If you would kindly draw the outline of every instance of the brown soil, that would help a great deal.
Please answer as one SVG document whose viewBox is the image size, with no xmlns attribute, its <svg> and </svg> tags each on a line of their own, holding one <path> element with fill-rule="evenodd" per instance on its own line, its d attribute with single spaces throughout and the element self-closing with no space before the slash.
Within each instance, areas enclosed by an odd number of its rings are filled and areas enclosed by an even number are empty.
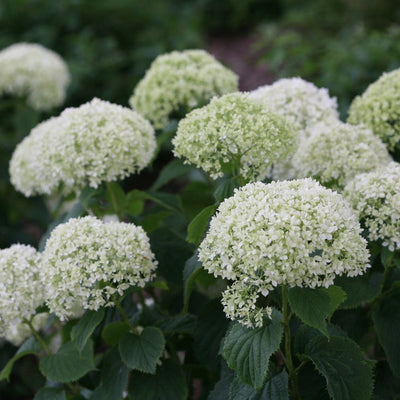
<svg viewBox="0 0 400 400">
<path fill-rule="evenodd" d="M 260 64 L 257 61 L 260 53 L 254 49 L 257 37 L 253 34 L 247 34 L 247 35 L 235 37 L 224 37 L 210 38 L 206 49 L 220 61 L 230 68 L 239 75 L 239 86 L 240 90 L 245 91 L 253 90 L 259 86 L 272 83 L 276 78 L 268 69 L 266 63 Z"/>
</svg>

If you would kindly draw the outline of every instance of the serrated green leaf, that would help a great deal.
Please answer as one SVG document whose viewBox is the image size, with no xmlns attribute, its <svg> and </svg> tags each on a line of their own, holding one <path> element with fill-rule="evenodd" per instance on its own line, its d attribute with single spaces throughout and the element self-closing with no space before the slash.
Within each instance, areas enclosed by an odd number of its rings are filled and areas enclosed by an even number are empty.
<svg viewBox="0 0 400 400">
<path fill-rule="evenodd" d="M 157 190 L 172 180 L 182 176 L 186 174 L 194 168 L 184 163 L 179 159 L 174 159 L 166 165 L 164 167 L 160 172 L 156 180 L 152 186 L 150 190 Z"/>
<path fill-rule="evenodd" d="M 0 381 L 5 379 L 8 381 L 13 367 L 15 362 L 21 358 L 25 356 L 30 354 L 37 355 L 40 353 L 40 347 L 36 340 L 32 336 L 22 344 L 15 354 L 7 363 L 0 373 Z"/>
<path fill-rule="evenodd" d="M 93 353 L 93 343 L 90 338 L 81 352 L 80 353 L 72 342 L 67 342 L 61 346 L 57 353 L 45 357 L 40 361 L 39 368 L 43 375 L 49 380 L 53 382 L 71 382 L 77 380 L 82 377 L 88 372 L 95 369 Z"/>
<path fill-rule="evenodd" d="M 184 289 L 184 307 L 183 311 L 187 313 L 189 306 L 189 302 L 191 293 L 195 284 L 196 279 L 200 272 L 202 267 L 202 263 L 198 259 L 198 250 L 196 253 L 186 261 L 183 271 Z"/>
<path fill-rule="evenodd" d="M 232 178 L 222 178 L 216 182 L 218 186 L 214 192 L 214 196 L 217 202 L 221 203 L 224 199 L 232 196 L 235 188 L 239 187 L 238 183 Z"/>
<path fill-rule="evenodd" d="M 121 399 L 123 398 L 123 394 L 128 382 L 128 376 L 129 370 L 123 363 L 120 358 L 119 353 L 117 348 L 113 348 L 106 353 L 101 364 L 101 378 L 100 385 L 95 389 L 90 398 L 92 400 L 100 400 Z"/>
<path fill-rule="evenodd" d="M 203 209 L 191 222 L 188 227 L 187 241 L 196 245 L 197 246 L 199 245 L 204 237 L 206 231 L 208 227 L 210 218 L 214 213 L 217 207 L 216 205 L 212 205 Z"/>
<path fill-rule="evenodd" d="M 104 317 L 105 313 L 104 309 L 101 309 L 97 311 L 86 311 L 77 324 L 72 328 L 71 335 L 71 340 L 79 351 L 82 351 L 86 344 L 90 336 L 94 331 L 97 326 L 101 323 Z"/>
<path fill-rule="evenodd" d="M 121 321 L 116 321 L 118 322 L 113 322 L 105 326 L 102 332 L 102 337 L 105 342 L 109 345 L 114 345 L 118 344 L 121 339 L 125 334 L 129 332 L 130 328 L 126 323 Z"/>
<path fill-rule="evenodd" d="M 328 336 L 328 332 L 326 322 L 326 320 L 329 316 L 331 312 L 331 303 L 330 296 L 322 289 L 314 288 L 316 289 L 306 288 L 294 287 L 288 289 L 288 298 L 291 310 L 306 324 L 317 329 L 327 336 Z"/>
<path fill-rule="evenodd" d="M 156 365 L 163 352 L 165 345 L 165 340 L 161 330 L 155 327 L 145 327 L 140 335 L 129 333 L 123 336 L 119 344 L 119 349 L 122 361 L 131 369 L 139 370 L 139 371 L 147 373 L 154 374 L 156 370 Z"/>
<path fill-rule="evenodd" d="M 380 289 L 381 273 L 372 273 L 371 275 L 367 274 L 355 277 L 339 277 L 335 279 L 335 285 L 341 287 L 345 292 L 347 297 L 340 307 L 344 309 L 355 308 L 364 303 L 367 303 L 373 300 L 379 293 Z"/>
<path fill-rule="evenodd" d="M 260 393 L 250 385 L 242 382 L 237 378 L 235 378 L 230 386 L 229 396 L 229 400 L 260 400 Z"/>
<path fill-rule="evenodd" d="M 129 395 L 132 400 L 148 400 L 152 399 L 163 400 L 186 400 L 188 395 L 188 389 L 185 377 L 181 367 L 171 360 L 164 360 L 161 366 L 158 367 L 155 375 L 146 374 L 134 371 L 131 376 L 129 388 Z"/>
<path fill-rule="evenodd" d="M 381 300 L 377 309 L 372 315 L 379 342 L 382 346 L 385 352 L 389 364 L 394 375 L 398 377 L 400 376 L 400 343 L 399 339 L 400 325 L 400 295 L 398 292 L 391 295 L 387 295 Z"/>
<path fill-rule="evenodd" d="M 119 215 L 124 209 L 126 204 L 126 195 L 122 188 L 121 187 L 117 182 L 106 182 L 106 199 L 107 201 L 110 205 L 113 211 L 114 212 Z"/>
<path fill-rule="evenodd" d="M 326 379 L 328 391 L 333 400 L 351 400 L 370 399 L 372 394 L 373 385 L 372 376 L 372 368 L 365 360 L 358 346 L 352 340 L 342 337 L 332 337 L 328 340 L 327 338 L 320 336 L 313 339 L 306 347 L 305 354 L 314 364 L 316 368 Z"/>
<path fill-rule="evenodd" d="M 50 387 L 47 387 L 40 389 L 36 394 L 33 400 L 65 400 L 67 399 L 66 394 L 62 387 L 60 388 Z"/>
<path fill-rule="evenodd" d="M 268 322 L 265 322 L 263 327 L 253 329 L 249 329 L 236 322 L 229 331 L 225 339 L 223 353 L 229 367 L 235 371 L 238 376 L 242 381 L 251 385 L 256 389 L 261 388 L 267 376 L 269 358 L 278 348 L 280 344 L 283 332 L 283 327 L 281 323 L 274 318 Z M 275 312 L 276 316 L 279 313 Z"/>
<path fill-rule="evenodd" d="M 213 389 L 208 396 L 208 400 L 225 400 L 229 399 L 230 389 L 231 385 L 235 379 L 235 375 L 233 371 L 229 369 L 225 361 L 222 361 L 221 366 L 220 380 L 216 383 Z"/>
<path fill-rule="evenodd" d="M 336 309 L 338 309 L 341 304 L 345 301 L 346 297 L 347 297 L 345 292 L 341 287 L 333 285 L 332 285 L 326 289 L 323 289 L 328 295 L 330 298 L 331 307 L 329 315 L 330 316 L 333 314 Z"/>
</svg>

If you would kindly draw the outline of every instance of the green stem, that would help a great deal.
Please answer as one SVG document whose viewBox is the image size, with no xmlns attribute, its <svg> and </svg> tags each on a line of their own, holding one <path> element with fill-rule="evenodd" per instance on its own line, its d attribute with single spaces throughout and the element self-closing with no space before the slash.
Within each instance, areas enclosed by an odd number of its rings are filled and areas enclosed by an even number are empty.
<svg viewBox="0 0 400 400">
<path fill-rule="evenodd" d="M 380 288 L 379 293 L 372 302 L 370 307 L 371 311 L 374 311 L 378 305 L 381 299 L 388 293 L 392 291 L 392 288 L 386 291 L 383 291 L 393 265 L 391 262 L 389 265 L 385 266 L 384 272 L 380 284 Z"/>
<path fill-rule="evenodd" d="M 34 328 L 30 320 L 24 319 L 23 322 L 27 324 L 29 327 L 32 333 L 38 342 L 39 342 L 46 354 L 47 355 L 51 355 L 51 353 L 46 343 L 41 336 Z"/>
<path fill-rule="evenodd" d="M 283 321 L 285 340 L 284 344 L 285 352 L 285 356 L 284 358 L 286 367 L 288 372 L 289 380 L 289 384 L 291 389 L 291 393 L 294 399 L 299 400 L 300 398 L 297 385 L 297 372 L 294 367 L 293 362 L 291 351 L 291 344 L 290 321 L 290 316 L 291 318 L 288 302 L 287 288 L 286 285 L 282 285 L 282 307 Z"/>
<path fill-rule="evenodd" d="M 139 333 L 136 327 L 132 324 L 119 301 L 115 299 L 114 298 L 114 302 L 124 322 L 130 327 L 130 331 L 135 334 L 139 335 Z"/>
<path fill-rule="evenodd" d="M 120 221 L 122 216 L 118 206 L 118 204 L 116 199 L 115 194 L 110 183 L 111 182 L 106 182 L 106 188 L 109 193 L 111 198 L 112 208 L 115 213 L 118 217 L 118 218 Z"/>
</svg>

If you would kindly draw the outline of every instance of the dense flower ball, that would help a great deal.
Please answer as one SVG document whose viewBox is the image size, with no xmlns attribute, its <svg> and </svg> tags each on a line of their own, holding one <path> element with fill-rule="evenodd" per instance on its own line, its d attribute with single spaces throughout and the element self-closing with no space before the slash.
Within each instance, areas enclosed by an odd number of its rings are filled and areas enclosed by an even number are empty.
<svg viewBox="0 0 400 400">
<path fill-rule="evenodd" d="M 258 182 L 248 184 L 235 192 L 234 196 L 227 199 L 219 206 L 217 214 L 211 220 L 209 231 L 200 246 L 199 257 L 205 269 L 214 275 L 233 281 L 232 285 L 223 295 L 224 310 L 229 318 L 238 320 L 246 326 L 261 326 L 263 313 L 268 314 L 270 310 L 260 309 L 256 306 L 256 300 L 261 295 L 265 296 L 278 285 L 309 287 L 327 287 L 333 284 L 335 277 L 340 275 L 355 276 L 362 274 L 368 267 L 369 254 L 366 245 L 366 240 L 362 238 L 360 225 L 352 209 L 340 194 L 325 188 L 311 178 L 299 180 L 275 182 L 268 184 Z"/>
<path fill-rule="evenodd" d="M 399 147 L 400 139 L 400 68 L 391 72 L 383 74 L 378 80 L 371 84 L 361 96 L 357 96 L 353 101 L 350 107 L 349 112 L 348 122 L 355 124 L 363 123 L 370 127 L 374 133 L 380 137 L 387 145 L 390 151 Z"/>
<path fill-rule="evenodd" d="M 55 313 L 60 319 L 64 319 L 75 316 L 80 310 L 85 309 L 97 310 L 101 307 L 114 305 L 113 295 L 120 295 L 131 286 L 143 286 L 152 279 L 157 264 L 151 251 L 148 237 L 141 227 L 126 223 L 118 222 L 105 223 L 94 217 L 89 217 L 70 219 L 67 223 L 57 226 L 52 232 L 47 242 L 43 255 L 43 279 L 46 284 L 47 301 L 50 311 Z"/>
<path fill-rule="evenodd" d="M 330 98 L 327 88 L 318 88 L 314 84 L 297 77 L 293 78 L 280 79 L 271 85 L 266 85 L 258 88 L 250 93 L 251 98 L 261 101 L 264 106 L 270 111 L 286 117 L 300 132 L 302 136 L 308 136 L 308 130 L 315 124 L 330 119 L 337 119 L 338 117 L 336 98 Z"/>
<path fill-rule="evenodd" d="M 212 97 L 238 90 L 238 76 L 218 62 L 213 56 L 202 50 L 187 50 L 181 52 L 175 51 L 160 56 L 155 59 L 144 77 L 137 85 L 132 96 L 129 101 L 131 106 L 151 121 L 156 129 L 162 129 L 167 123 L 170 116 L 174 113 L 178 114 L 186 113 L 195 108 L 207 104 Z"/>
<path fill-rule="evenodd" d="M 265 178 L 274 162 L 287 158 L 294 148 L 297 142 L 297 133 L 284 118 L 266 111 L 262 105 L 250 99 L 248 94 L 242 93 L 233 93 L 212 100 L 208 105 L 193 111 L 180 121 L 176 135 L 173 141 L 175 156 L 186 158 L 185 163 L 191 163 L 204 170 L 214 179 L 223 176 L 225 172 L 239 175 L 248 180 L 261 180 Z"/>
<path fill-rule="evenodd" d="M 388 247 L 392 251 L 400 249 L 400 165 L 394 162 L 373 172 L 358 175 L 350 182 L 345 187 L 344 194 L 357 212 L 362 225 L 366 228 L 369 240 L 374 241 L 381 240 L 384 246 Z"/>
<path fill-rule="evenodd" d="M 322 123 L 314 126 L 310 137 L 302 141 L 292 160 L 292 164 L 296 172 L 296 178 L 312 177 L 326 186 L 336 190 L 343 189 L 346 183 L 359 173 L 372 171 L 382 165 L 388 163 L 392 160 L 384 144 L 369 128 L 359 125 L 352 125 L 337 121 L 331 121 L 327 123 Z"/>
<path fill-rule="evenodd" d="M 79 191 L 87 185 L 96 188 L 104 181 L 114 181 L 140 171 L 148 165 L 154 153 L 156 146 L 154 131 L 149 122 L 136 112 L 126 108 L 97 99 L 76 108 L 68 108 L 58 117 L 50 119 L 40 124 L 17 146 L 10 163 L 10 171 L 11 181 L 15 188 L 27 196 L 38 194 L 50 194 L 58 192 L 65 194 Z"/>
<path fill-rule="evenodd" d="M 25 319 L 29 321 L 36 315 L 36 308 L 44 304 L 44 293 L 40 277 L 41 263 L 41 255 L 33 247 L 26 245 L 16 244 L 6 249 L 0 250 L 0 336 L 13 339 L 16 327 L 23 323 Z M 20 342 L 29 335 L 29 327 L 20 328 L 24 330 L 24 335 L 20 335 Z"/>
<path fill-rule="evenodd" d="M 13 94 L 19 96 L 26 96 L 28 102 L 34 109 L 41 110 L 46 110 L 61 105 L 64 101 L 66 89 L 70 81 L 70 77 L 67 65 L 59 55 L 52 51 L 38 44 L 19 43 L 10 46 L 0 51 L 0 94 Z"/>
</svg>

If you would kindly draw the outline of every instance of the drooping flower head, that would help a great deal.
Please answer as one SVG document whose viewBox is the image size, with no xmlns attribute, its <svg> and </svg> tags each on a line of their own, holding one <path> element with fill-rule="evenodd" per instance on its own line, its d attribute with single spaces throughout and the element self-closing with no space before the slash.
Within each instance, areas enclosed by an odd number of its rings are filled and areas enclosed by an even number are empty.
<svg viewBox="0 0 400 400">
<path fill-rule="evenodd" d="M 347 198 L 358 214 L 361 224 L 365 227 L 369 240 L 374 241 L 380 240 L 385 247 L 392 251 L 400 249 L 400 164 L 393 162 L 388 165 L 381 167 L 375 171 L 358 175 L 345 186 L 344 195 Z"/>
<path fill-rule="evenodd" d="M 364 124 L 371 128 L 374 134 L 378 135 L 387 146 L 392 151 L 399 147 L 400 143 L 400 68 L 389 73 L 385 73 L 376 81 L 371 84 L 361 96 L 357 96 L 353 101 L 350 107 L 349 112 L 348 122 L 354 124 Z"/>
<path fill-rule="evenodd" d="M 5 94 L 10 94 L 18 96 L 25 96 L 29 105 L 36 110 L 47 110 L 62 104 L 64 100 L 67 87 L 70 81 L 70 77 L 67 65 L 58 54 L 38 44 L 22 43 L 17 43 L 6 48 L 0 51 L 0 95 Z"/>
<path fill-rule="evenodd" d="M 31 334 L 28 325 L 22 327 L 24 320 L 31 321 L 35 316 L 37 308 L 44 304 L 44 293 L 40 276 L 41 264 L 41 255 L 32 247 L 27 245 L 15 244 L 8 248 L 0 250 L 0 337 L 5 337 L 17 344 L 18 344 Z M 15 332 L 18 326 L 21 330 L 16 337 Z"/>
<path fill-rule="evenodd" d="M 156 129 L 162 129 L 167 123 L 170 116 L 174 113 L 183 115 L 195 108 L 206 104 L 213 96 L 217 96 L 238 90 L 238 76 L 218 62 L 213 56 L 202 50 L 186 50 L 181 52 L 175 51 L 160 56 L 155 59 L 144 77 L 137 85 L 132 96 L 129 101 L 132 107 L 151 121 Z"/>
<path fill-rule="evenodd" d="M 366 245 L 366 240 L 362 238 L 360 225 L 352 209 L 340 194 L 325 188 L 315 181 L 309 178 L 300 180 L 273 182 L 267 185 L 260 182 L 248 184 L 235 192 L 234 196 L 227 199 L 219 206 L 217 214 L 211 220 L 209 231 L 200 246 L 199 257 L 205 269 L 209 272 L 233 282 L 223 296 L 224 311 L 229 318 L 237 320 L 247 326 L 261 326 L 263 314 L 268 314 L 270 310 L 257 308 L 256 301 L 260 295 L 265 296 L 278 285 L 306 287 L 327 287 L 333 284 L 335 277 L 340 275 L 355 276 L 362 274 L 368 266 L 369 254 Z"/>
<path fill-rule="evenodd" d="M 87 185 L 96 188 L 104 181 L 114 181 L 139 172 L 148 165 L 153 155 L 156 145 L 154 131 L 149 122 L 136 112 L 127 108 L 94 98 L 92 101 L 77 108 L 68 108 L 58 117 L 50 119 L 40 124 L 17 146 L 10 163 L 10 171 L 11 181 L 15 188 L 27 196 L 38 194 L 50 194 L 58 192 L 65 194 L 79 191 Z"/>
<path fill-rule="evenodd" d="M 157 264 L 151 251 L 148 237 L 142 228 L 133 224 L 118 222 L 105 223 L 94 217 L 89 217 L 70 219 L 67 223 L 59 225 L 53 230 L 47 242 L 43 255 L 43 279 L 46 283 L 47 303 L 51 312 L 55 313 L 61 319 L 72 317 L 78 312 L 83 309 L 97 310 L 102 307 L 113 306 L 114 302 L 113 296 L 122 295 L 125 290 L 132 286 L 144 287 L 145 283 L 151 280 Z"/>
<path fill-rule="evenodd" d="M 309 133 L 309 129 L 317 123 L 325 121 L 329 119 L 337 119 L 338 117 L 336 98 L 330 97 L 327 88 L 318 88 L 314 84 L 297 77 L 291 78 L 281 79 L 270 85 L 266 85 L 258 88 L 250 93 L 251 98 L 258 100 L 271 112 L 281 115 L 289 120 L 296 129 L 300 132 L 301 136 L 307 137 Z"/>
<path fill-rule="evenodd" d="M 360 125 L 352 125 L 332 120 L 328 123 L 322 123 L 314 126 L 310 137 L 302 141 L 292 160 L 292 164 L 298 178 L 312 177 L 324 185 L 336 190 L 342 190 L 346 183 L 359 173 L 373 171 L 381 165 L 387 164 L 392 160 L 385 145 L 368 127 Z"/>
<path fill-rule="evenodd" d="M 266 177 L 272 164 L 277 161 L 287 158 L 297 142 L 297 132 L 288 124 L 284 118 L 266 111 L 262 105 L 250 99 L 249 95 L 245 93 L 232 93 L 212 100 L 208 105 L 193 111 L 180 121 L 176 135 L 173 140 L 175 156 L 185 158 L 185 163 L 191 163 L 207 172 L 214 180 L 226 173 L 238 174 L 247 180 L 261 180 Z"/>
</svg>

